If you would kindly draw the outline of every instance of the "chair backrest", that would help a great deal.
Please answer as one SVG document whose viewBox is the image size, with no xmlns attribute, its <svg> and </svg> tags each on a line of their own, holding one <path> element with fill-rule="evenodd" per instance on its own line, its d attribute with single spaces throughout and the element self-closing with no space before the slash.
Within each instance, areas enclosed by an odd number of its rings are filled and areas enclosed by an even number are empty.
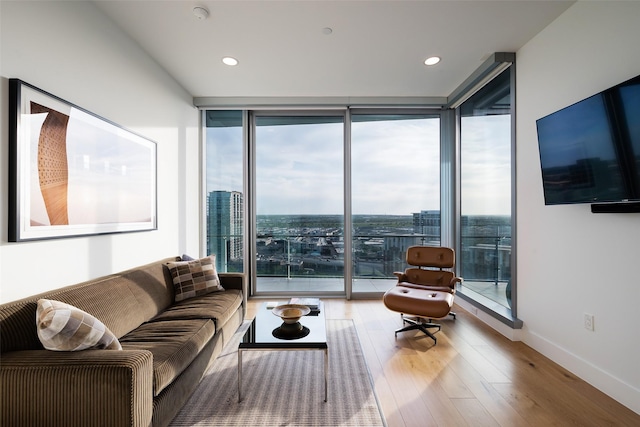
<svg viewBox="0 0 640 427">
<path fill-rule="evenodd" d="M 455 253 L 453 249 L 445 247 L 410 246 L 406 252 L 406 260 L 407 264 L 420 267 L 445 268 L 453 268 L 455 265 Z"/>
<path fill-rule="evenodd" d="M 430 287 L 430 289 L 439 290 L 446 290 L 453 291 L 455 283 L 461 281 L 452 271 L 442 270 L 445 269 L 452 269 L 455 265 L 455 253 L 453 249 L 444 247 L 410 246 L 406 252 L 406 261 L 411 267 L 407 268 L 404 273 L 403 286 L 408 286 L 407 283 Z"/>
</svg>

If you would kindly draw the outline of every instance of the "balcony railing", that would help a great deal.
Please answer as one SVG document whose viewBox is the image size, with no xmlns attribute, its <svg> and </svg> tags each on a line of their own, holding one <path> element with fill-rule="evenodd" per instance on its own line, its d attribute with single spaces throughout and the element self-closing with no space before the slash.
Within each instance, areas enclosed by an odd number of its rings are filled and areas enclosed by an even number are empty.
<svg viewBox="0 0 640 427">
<path fill-rule="evenodd" d="M 467 280 L 483 282 L 492 282 L 496 285 L 502 282 L 508 282 L 511 278 L 511 236 L 504 235 L 492 236 L 467 236 L 462 236 L 461 243 L 461 254 L 458 255 L 459 274 Z"/>
<path fill-rule="evenodd" d="M 278 277 L 342 277 L 344 273 L 344 242 L 341 236 L 310 234 L 270 234 L 269 236 L 259 235 L 257 239 L 257 276 Z M 386 234 L 382 235 L 356 234 L 353 239 L 352 248 L 353 274 L 354 278 L 393 278 L 393 272 L 406 267 L 405 258 L 406 248 L 413 245 L 429 245 L 438 246 L 440 236 L 413 234 Z"/>
<path fill-rule="evenodd" d="M 342 277 L 344 273 L 344 242 L 341 236 L 312 234 L 272 234 L 257 236 L 257 276 L 290 277 Z M 353 272 L 354 278 L 393 278 L 393 272 L 406 269 L 405 254 L 408 247 L 414 245 L 439 246 L 439 236 L 422 234 L 356 234 L 353 239 L 352 248 Z M 499 283 L 508 282 L 511 277 L 511 237 L 505 235 L 499 236 L 462 236 L 462 251 L 457 256 L 458 274 L 470 281 Z M 210 248 L 222 248 L 217 251 L 220 271 L 242 271 L 241 248 L 230 248 L 230 243 L 240 241 L 241 236 L 211 236 Z M 215 245 L 216 239 L 223 244 Z"/>
<path fill-rule="evenodd" d="M 344 277 L 344 241 L 341 234 L 312 232 L 304 233 L 272 233 L 257 235 L 257 276 L 262 278 L 305 279 L 327 279 Z M 461 251 L 457 256 L 457 274 L 464 278 L 464 286 L 504 305 L 509 299 L 508 288 L 511 278 L 511 236 L 483 234 L 479 235 L 464 235 L 461 240 Z M 406 249 L 413 245 L 439 246 L 439 235 L 419 234 L 399 234 L 355 234 L 352 243 L 353 279 L 382 280 L 394 279 L 393 272 L 403 270 L 407 267 L 405 259 Z M 218 271 L 243 271 L 242 248 L 232 247 L 242 241 L 241 236 L 210 236 L 209 248 L 218 248 Z"/>
<path fill-rule="evenodd" d="M 461 252 L 458 256 L 458 274 L 465 279 L 460 288 L 464 292 L 471 291 L 474 299 L 485 299 L 507 308 L 511 308 L 511 235 L 496 235 L 492 236 L 482 235 L 466 235 L 461 238 Z"/>
</svg>

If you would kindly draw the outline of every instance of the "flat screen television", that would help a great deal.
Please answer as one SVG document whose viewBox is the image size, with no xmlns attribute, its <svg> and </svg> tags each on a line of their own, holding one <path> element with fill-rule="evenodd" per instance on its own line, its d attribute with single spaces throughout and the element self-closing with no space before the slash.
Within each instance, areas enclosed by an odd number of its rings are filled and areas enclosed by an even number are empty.
<svg viewBox="0 0 640 427">
<path fill-rule="evenodd" d="M 640 76 L 631 79 L 544 117 L 536 120 L 545 205 L 591 203 L 593 212 L 640 212 Z"/>
</svg>

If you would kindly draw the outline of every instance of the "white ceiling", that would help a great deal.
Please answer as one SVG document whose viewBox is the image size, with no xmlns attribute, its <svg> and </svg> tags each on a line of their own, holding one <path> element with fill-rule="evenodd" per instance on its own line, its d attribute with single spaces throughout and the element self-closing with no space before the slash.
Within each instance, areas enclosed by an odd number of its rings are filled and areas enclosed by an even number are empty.
<svg viewBox="0 0 640 427">
<path fill-rule="evenodd" d="M 105 0 L 94 3 L 147 52 L 194 97 L 446 97 L 472 73 L 494 52 L 515 52 L 569 7 L 574 1 L 479 0 L 411 1 L 308 1 L 300 0 L 278 1 L 217 1 L 185 0 L 176 1 Z M 192 11 L 195 6 L 204 6 L 211 12 L 207 20 L 197 20 Z M 443 57 L 441 63 L 431 68 L 423 64 L 424 59 L 432 55 Z M 221 63 L 221 58 L 228 55 L 237 58 L 240 64 L 232 68 Z M 322 32 L 328 26 L 334 31 L 328 36 Z"/>
</svg>

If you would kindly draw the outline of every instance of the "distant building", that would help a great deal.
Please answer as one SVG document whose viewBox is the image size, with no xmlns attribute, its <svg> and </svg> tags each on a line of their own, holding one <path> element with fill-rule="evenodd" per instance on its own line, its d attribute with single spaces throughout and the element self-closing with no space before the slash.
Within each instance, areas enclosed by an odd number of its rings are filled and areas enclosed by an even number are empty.
<svg viewBox="0 0 640 427">
<path fill-rule="evenodd" d="M 221 272 L 227 272 L 229 261 L 242 260 L 243 254 L 243 224 L 244 206 L 242 193 L 234 191 L 213 191 L 209 193 L 207 200 L 207 248 L 208 254 L 216 254 L 216 268 Z"/>
<path fill-rule="evenodd" d="M 418 213 L 413 213 L 413 227 L 414 233 L 427 236 L 432 240 L 435 238 L 440 239 L 441 219 L 440 210 L 423 210 Z"/>
</svg>

